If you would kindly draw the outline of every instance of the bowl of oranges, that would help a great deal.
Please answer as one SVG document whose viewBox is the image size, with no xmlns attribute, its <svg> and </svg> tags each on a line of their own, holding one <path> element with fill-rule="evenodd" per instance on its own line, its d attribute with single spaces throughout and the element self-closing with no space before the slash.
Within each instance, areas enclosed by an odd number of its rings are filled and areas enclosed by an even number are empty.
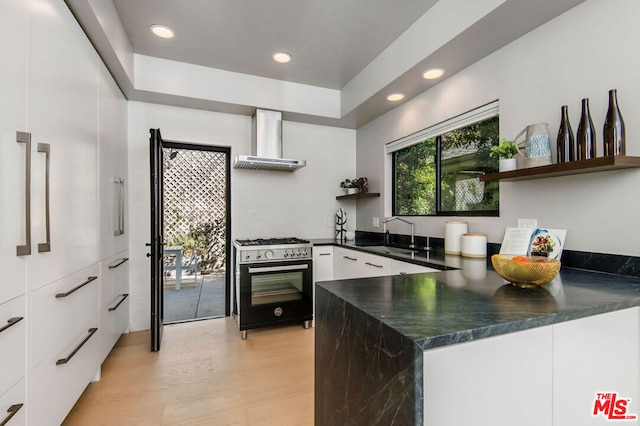
<svg viewBox="0 0 640 426">
<path fill-rule="evenodd" d="M 491 257 L 493 268 L 499 276 L 516 286 L 523 288 L 532 288 L 547 284 L 558 274 L 561 264 L 559 260 L 536 256 L 504 255 L 500 254 L 496 254 Z"/>
</svg>

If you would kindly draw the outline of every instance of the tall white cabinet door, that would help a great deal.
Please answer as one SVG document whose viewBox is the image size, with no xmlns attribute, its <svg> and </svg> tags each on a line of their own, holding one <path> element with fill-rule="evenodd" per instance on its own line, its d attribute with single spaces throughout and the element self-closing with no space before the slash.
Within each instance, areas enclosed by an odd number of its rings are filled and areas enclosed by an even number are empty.
<svg viewBox="0 0 640 426">
<path fill-rule="evenodd" d="M 33 247 L 36 252 L 30 259 L 28 266 L 29 288 L 34 289 L 63 276 L 98 262 L 97 122 L 98 56 L 63 1 L 43 1 L 29 9 L 29 63 L 27 77 L 27 127 L 32 136 L 32 181 L 34 192 L 32 199 Z M 45 195 L 47 154 L 39 151 L 39 144 L 49 144 L 49 216 L 50 252 L 38 252 L 38 244 L 47 243 L 47 200 Z"/>
<path fill-rule="evenodd" d="M 99 180 L 100 206 L 99 210 L 100 224 L 100 259 L 105 259 L 127 248 L 128 241 L 128 226 L 126 202 L 127 174 L 127 101 L 107 70 L 100 66 L 98 117 L 99 157 Z"/>
<path fill-rule="evenodd" d="M 18 257 L 16 251 L 17 246 L 26 244 L 25 180 L 27 171 L 26 166 L 27 144 L 16 142 L 16 131 L 26 131 L 26 103 L 25 98 L 26 88 L 27 2 L 20 0 L 2 0 L 2 24 L 0 28 L 0 110 L 0 193 L 2 198 L 0 212 L 0 269 L 2 273 L 2 285 L 0 285 L 0 304 L 25 292 L 25 257 Z"/>
</svg>

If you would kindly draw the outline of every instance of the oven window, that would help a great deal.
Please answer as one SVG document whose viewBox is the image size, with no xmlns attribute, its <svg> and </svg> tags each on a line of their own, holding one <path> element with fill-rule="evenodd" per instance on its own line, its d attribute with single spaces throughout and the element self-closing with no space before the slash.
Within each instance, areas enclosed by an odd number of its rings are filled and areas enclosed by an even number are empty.
<svg viewBox="0 0 640 426">
<path fill-rule="evenodd" d="M 272 273 L 260 275 L 251 275 L 251 305 L 255 306 L 281 302 L 301 300 L 303 297 L 303 282 L 304 273 L 301 271 L 293 271 L 295 272 Z"/>
</svg>

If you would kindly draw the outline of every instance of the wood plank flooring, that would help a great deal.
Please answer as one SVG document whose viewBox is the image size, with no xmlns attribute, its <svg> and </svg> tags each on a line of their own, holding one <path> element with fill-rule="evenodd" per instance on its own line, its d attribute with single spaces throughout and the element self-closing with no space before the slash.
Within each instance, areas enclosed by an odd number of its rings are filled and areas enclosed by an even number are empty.
<svg viewBox="0 0 640 426">
<path fill-rule="evenodd" d="M 123 335 L 103 364 L 101 381 L 90 384 L 67 417 L 63 425 L 260 425 L 313 425 L 314 393 L 314 329 L 305 330 L 300 324 L 249 331 L 247 340 L 241 340 L 236 324 L 230 317 L 165 326 L 161 352 L 150 353 L 149 332 L 139 332 Z"/>
</svg>

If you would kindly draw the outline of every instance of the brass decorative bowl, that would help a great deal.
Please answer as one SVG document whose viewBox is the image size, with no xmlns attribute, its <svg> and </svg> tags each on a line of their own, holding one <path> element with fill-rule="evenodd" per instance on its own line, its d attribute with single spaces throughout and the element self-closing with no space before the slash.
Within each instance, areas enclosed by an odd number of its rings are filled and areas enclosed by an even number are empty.
<svg viewBox="0 0 640 426">
<path fill-rule="evenodd" d="M 531 288 L 547 284 L 558 274 L 561 264 L 559 260 L 535 256 L 523 256 L 494 254 L 491 258 L 492 264 L 497 274 L 514 285 L 523 288 Z"/>
</svg>

